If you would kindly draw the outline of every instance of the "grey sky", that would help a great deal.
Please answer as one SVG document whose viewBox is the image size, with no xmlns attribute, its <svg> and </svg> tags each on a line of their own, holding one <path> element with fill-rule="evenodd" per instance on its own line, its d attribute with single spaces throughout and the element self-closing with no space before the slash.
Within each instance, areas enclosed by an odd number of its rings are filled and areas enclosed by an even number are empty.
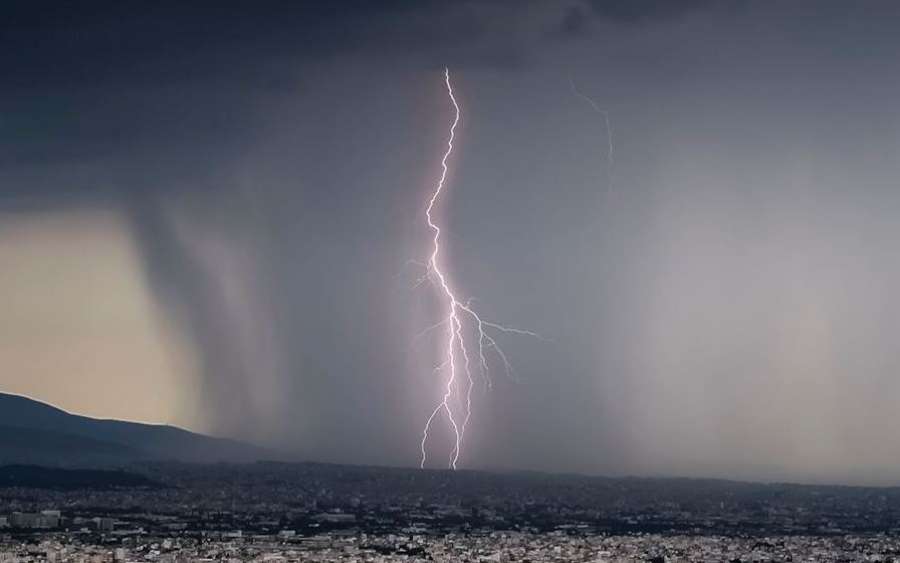
<svg viewBox="0 0 900 563">
<path fill-rule="evenodd" d="M 214 431 L 292 449 L 308 459 L 415 465 L 421 426 L 438 399 L 433 340 L 408 344 L 437 314 L 428 292 L 403 290 L 413 280 L 403 263 L 425 257 L 428 233 L 422 213 L 452 117 L 440 71 L 449 66 L 463 111 L 444 215 L 456 284 L 491 319 L 538 331 L 553 343 L 508 338 L 506 350 L 524 384 L 502 382 L 478 397 L 463 464 L 468 467 L 897 483 L 900 446 L 888 430 L 900 423 L 897 336 L 899 264 L 895 250 L 900 138 L 897 5 L 893 2 L 558 2 L 462 2 L 195 2 L 157 2 L 128 7 L 109 2 L 10 2 L 0 32 L 0 213 L 17 218 L 113 209 L 127 228 L 108 235 L 132 240 L 165 333 L 189 351 L 196 367 L 178 372 L 187 394 L 177 420 L 206 425 Z M 613 185 L 607 185 L 605 123 L 569 89 L 568 75 L 612 117 L 615 149 Z"/>
</svg>

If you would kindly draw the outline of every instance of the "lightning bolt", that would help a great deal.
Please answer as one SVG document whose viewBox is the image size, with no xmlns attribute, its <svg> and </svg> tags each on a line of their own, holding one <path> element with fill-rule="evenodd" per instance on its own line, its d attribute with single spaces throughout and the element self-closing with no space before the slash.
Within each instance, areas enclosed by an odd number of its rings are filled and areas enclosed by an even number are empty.
<svg viewBox="0 0 900 563">
<path fill-rule="evenodd" d="M 449 168 L 448 162 L 453 152 L 456 129 L 460 121 L 461 112 L 451 84 L 449 69 L 445 68 L 444 79 L 448 96 L 454 110 L 454 117 L 450 130 L 446 148 L 441 161 L 441 173 L 425 210 L 427 224 L 433 234 L 430 255 L 424 266 L 426 273 L 417 280 L 415 287 L 429 279 L 443 302 L 447 312 L 443 318 L 420 333 L 420 337 L 442 328 L 444 335 L 442 359 L 433 372 L 440 374 L 446 373 L 441 400 L 429 415 L 422 432 L 420 468 L 424 468 L 427 460 L 426 446 L 431 428 L 441 414 L 445 415 L 454 439 L 447 466 L 456 470 L 472 410 L 472 396 L 475 380 L 473 363 L 477 362 L 477 368 L 486 388 L 492 385 L 487 351 L 493 350 L 500 360 L 508 377 L 514 378 L 512 366 L 491 331 L 542 338 L 534 332 L 505 326 L 483 320 L 473 305 L 473 300 L 461 301 L 454 290 L 445 266 L 442 262 L 441 228 L 434 216 L 434 208 L 445 190 Z M 475 343 L 468 342 L 467 336 L 474 334 L 477 338 Z M 470 350 L 477 353 L 477 361 L 470 355 Z"/>
<path fill-rule="evenodd" d="M 568 77 L 569 84 L 573 94 L 590 105 L 596 113 L 600 115 L 603 119 L 607 136 L 607 157 L 606 176 L 609 196 L 613 196 L 613 174 L 614 156 L 613 133 L 610 115 L 608 111 L 602 109 L 588 96 L 579 91 L 576 86 L 571 73 Z"/>
</svg>

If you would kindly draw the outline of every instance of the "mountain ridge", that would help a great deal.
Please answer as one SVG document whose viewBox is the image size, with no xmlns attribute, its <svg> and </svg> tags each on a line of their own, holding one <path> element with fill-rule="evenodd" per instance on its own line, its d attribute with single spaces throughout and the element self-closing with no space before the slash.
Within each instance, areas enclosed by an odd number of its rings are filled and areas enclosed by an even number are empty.
<svg viewBox="0 0 900 563">
<path fill-rule="evenodd" d="M 132 461 L 245 462 L 284 458 L 282 454 L 235 440 L 209 436 L 166 424 L 149 424 L 137 422 L 96 418 L 70 413 L 51 404 L 21 395 L 0 393 L 0 461 L 20 462 L 29 461 L 44 463 L 71 464 L 97 463 L 112 464 Z"/>
</svg>

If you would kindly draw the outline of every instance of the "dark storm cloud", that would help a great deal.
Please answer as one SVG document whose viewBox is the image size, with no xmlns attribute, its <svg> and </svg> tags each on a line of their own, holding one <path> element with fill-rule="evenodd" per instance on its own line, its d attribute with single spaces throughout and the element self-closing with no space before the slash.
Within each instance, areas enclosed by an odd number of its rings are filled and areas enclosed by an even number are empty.
<svg viewBox="0 0 900 563">
<path fill-rule="evenodd" d="M 118 204 L 130 221 L 150 285 L 162 307 L 195 345 L 204 379 L 204 397 L 220 430 L 251 436 L 273 430 L 265 422 L 292 420 L 274 401 L 286 384 L 300 386 L 298 348 L 291 335 L 306 334 L 305 341 L 317 342 L 323 332 L 309 327 L 308 318 L 323 313 L 282 281 L 300 278 L 292 259 L 307 242 L 295 240 L 298 234 L 318 236 L 307 228 L 288 228 L 307 210 L 297 207 L 299 200 L 338 209 L 349 196 L 349 181 L 337 186 L 314 181 L 298 187 L 286 179 L 298 173 L 292 169 L 248 195 L 239 177 L 247 168 L 244 163 L 274 130 L 267 107 L 282 105 L 303 93 L 312 74 L 366 63 L 430 70 L 444 66 L 501 70 L 520 68 L 530 57 L 530 37 L 545 27 L 542 2 L 369 0 L 162 1 L 126 3 L 109 0 L 64 1 L 38 0 L 5 3 L 0 23 L 0 208 L 6 211 Z M 318 347 L 332 359 L 322 366 L 323 353 L 310 362 L 314 371 L 331 372 L 343 353 L 334 338 Z M 343 372 L 364 373 L 368 362 L 349 360 Z M 379 280 L 392 280 L 395 263 L 387 260 Z M 311 395 L 318 383 L 312 379 L 296 392 Z M 375 253 L 391 257 L 394 239 Z M 336 265 L 307 260 L 326 272 Z"/>
<path fill-rule="evenodd" d="M 450 111 L 439 68 L 450 65 L 463 111 L 444 218 L 453 274 L 462 294 L 478 299 L 487 318 L 537 330 L 555 343 L 503 340 L 526 386 L 501 379 L 493 392 L 478 396 L 465 466 L 758 477 L 808 477 L 823 466 L 840 479 L 894 471 L 900 454 L 878 431 L 897 426 L 896 289 L 900 270 L 894 250 L 898 140 L 896 2 L 728 2 L 573 2 L 301 2 L 39 2 L 5 2 L 0 32 L 0 208 L 114 205 L 130 223 L 156 301 L 196 350 L 205 402 L 219 431 L 293 449 L 309 459 L 408 464 L 417 462 L 420 425 L 435 404 L 433 340 L 408 349 L 410 337 L 436 320 L 428 291 L 406 293 L 402 264 L 425 253 L 421 203 L 442 155 Z M 568 72 L 611 118 L 615 132 L 614 185 L 605 182 L 607 136 L 603 121 L 569 89 Z"/>
<path fill-rule="evenodd" d="M 552 31 L 551 36 L 557 35 L 566 36 L 570 36 L 579 34 L 586 30 L 589 17 L 585 9 L 581 6 L 573 5 L 568 7 L 560 23 L 555 26 Z"/>
<path fill-rule="evenodd" d="M 648 24 L 671 22 L 709 8 L 714 4 L 714 0 L 586 0 L 586 2 L 570 5 L 559 23 L 554 26 L 551 36 L 569 37 L 583 34 L 589 30 L 592 19 L 617 24 L 636 26 Z"/>
<path fill-rule="evenodd" d="M 174 0 L 126 3 L 109 0 L 66 2 L 56 0 L 14 1 L 3 4 L 0 22 L 0 104 L 6 109 L 0 141 L 0 162 L 9 167 L 34 167 L 100 159 L 143 157 L 158 159 L 162 150 L 176 156 L 188 146 L 211 144 L 240 151 L 240 139 L 248 136 L 246 108 L 264 94 L 286 94 L 301 87 L 308 65 L 330 59 L 375 60 L 391 57 L 424 67 L 443 65 L 515 68 L 529 57 L 520 34 L 518 14 L 527 13 L 533 2 L 460 2 L 395 0 L 387 2 L 352 0 L 295 2 L 286 0 L 181 2 Z"/>
<path fill-rule="evenodd" d="M 201 0 L 187 3 L 171 0 L 129 3 L 101 0 L 78 2 L 39 0 L 5 4 L 0 32 L 5 90 L 38 85 L 69 86 L 76 84 L 147 82 L 193 79 L 253 72 L 251 67 L 265 59 L 292 56 L 320 57 L 345 53 L 368 56 L 408 49 L 425 49 L 445 43 L 476 40 L 497 24 L 480 18 L 491 12 L 500 19 L 511 6 L 496 1 L 488 4 L 403 1 L 373 2 L 354 0 L 295 2 L 284 0 L 267 0 L 262 2 Z M 410 19 L 427 12 L 441 13 L 447 18 Z"/>
<path fill-rule="evenodd" d="M 672 20 L 699 11 L 712 5 L 714 0 L 588 0 L 591 12 L 600 19 L 627 24 L 638 24 L 650 22 Z"/>
</svg>

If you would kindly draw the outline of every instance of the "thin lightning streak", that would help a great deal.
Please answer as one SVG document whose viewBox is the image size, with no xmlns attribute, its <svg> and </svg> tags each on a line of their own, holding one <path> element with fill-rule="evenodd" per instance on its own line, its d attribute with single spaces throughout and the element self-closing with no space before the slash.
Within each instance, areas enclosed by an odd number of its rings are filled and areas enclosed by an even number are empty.
<svg viewBox="0 0 900 563">
<path fill-rule="evenodd" d="M 444 319 L 426 328 L 414 337 L 413 343 L 417 340 L 423 338 L 433 331 L 446 325 L 449 321 L 448 319 Z"/>
<path fill-rule="evenodd" d="M 426 210 L 427 225 L 433 230 L 433 249 L 428 262 L 429 271 L 437 277 L 441 289 L 449 302 L 448 344 L 446 357 L 450 372 L 442 402 L 434 410 L 424 426 L 421 446 L 422 456 L 420 467 L 424 468 L 427 454 L 425 448 L 428 437 L 428 431 L 435 417 L 443 407 L 456 437 L 450 464 L 455 469 L 460 447 L 460 431 L 448 402 L 456 379 L 456 362 L 454 354 L 460 325 L 457 308 L 459 303 L 449 286 L 439 263 L 441 229 L 434 221 L 432 213 L 435 204 L 443 189 L 448 172 L 448 160 L 453 150 L 455 131 L 460 119 L 460 109 L 453 92 L 449 74 L 449 69 L 445 67 L 445 81 L 449 97 L 454 108 L 455 116 L 451 127 L 446 151 L 441 162 L 442 172 Z"/>
<path fill-rule="evenodd" d="M 603 118 L 607 135 L 607 142 L 608 146 L 607 153 L 607 161 L 606 172 L 608 192 L 611 197 L 613 193 L 613 177 L 614 155 L 613 134 L 609 112 L 600 108 L 590 97 L 580 92 L 577 88 L 570 73 L 568 77 L 569 84 L 572 91 L 576 96 L 590 105 L 596 113 L 597 113 Z"/>
<path fill-rule="evenodd" d="M 486 350 L 492 349 L 497 353 L 509 378 L 515 380 L 512 367 L 506 355 L 486 329 L 493 329 L 501 332 L 534 337 L 545 340 L 536 333 L 484 321 L 472 306 L 472 300 L 461 302 L 453 290 L 445 268 L 441 263 L 442 253 L 442 230 L 434 217 L 434 208 L 444 191 L 449 169 L 448 162 L 453 152 L 455 136 L 461 113 L 450 80 L 449 70 L 445 68 L 444 77 L 448 95 L 454 109 L 454 118 L 451 126 L 446 150 L 441 161 L 441 173 L 425 211 L 428 226 L 433 232 L 431 253 L 426 264 L 410 262 L 424 267 L 426 271 L 423 277 L 418 279 L 417 286 L 425 279 L 430 280 L 444 302 L 448 312 L 444 318 L 423 330 L 416 338 L 421 338 L 439 328 L 445 328 L 445 339 L 442 363 L 434 369 L 435 373 L 449 372 L 444 385 L 442 400 L 433 410 L 427 419 L 422 432 L 420 467 L 424 468 L 427 459 L 426 446 L 432 426 L 439 415 L 445 413 L 454 437 L 454 443 L 449 455 L 449 467 L 456 470 L 472 409 L 472 394 L 475 383 L 470 349 L 466 341 L 467 326 L 478 335 L 478 366 L 486 389 L 492 385 Z M 451 405 L 451 397 L 456 399 L 458 411 Z"/>
<path fill-rule="evenodd" d="M 479 320 L 479 322 L 485 326 L 493 328 L 503 332 L 533 337 L 546 342 L 552 342 L 552 341 L 541 336 L 540 334 L 533 332 L 512 327 L 504 326 L 485 321 Z"/>
</svg>

